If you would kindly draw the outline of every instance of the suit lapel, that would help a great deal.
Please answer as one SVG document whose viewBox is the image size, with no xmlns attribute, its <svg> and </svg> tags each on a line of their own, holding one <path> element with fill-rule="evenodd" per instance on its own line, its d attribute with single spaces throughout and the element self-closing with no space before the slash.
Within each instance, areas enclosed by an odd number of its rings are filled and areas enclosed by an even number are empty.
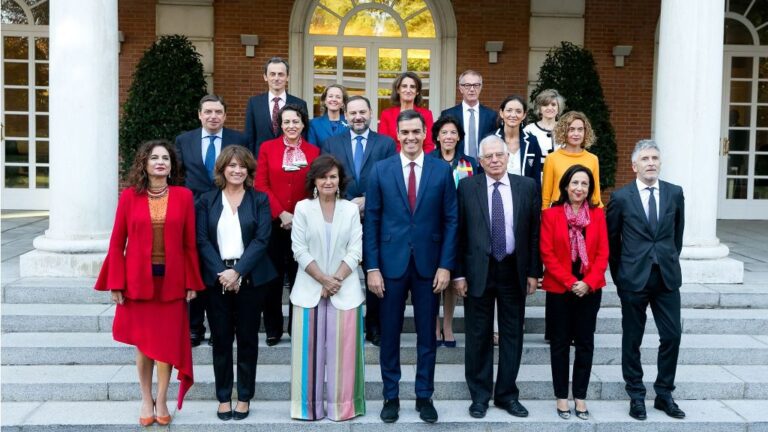
<svg viewBox="0 0 768 432">
<path fill-rule="evenodd" d="M 658 203 L 659 209 L 659 213 L 657 227 L 657 233 L 661 224 L 665 220 L 664 216 L 667 212 L 671 201 L 671 196 L 669 192 L 669 188 L 662 184 L 661 180 L 659 183 L 659 196 L 660 198 Z"/>
<path fill-rule="evenodd" d="M 216 238 L 217 232 L 217 226 L 223 210 L 223 206 L 222 191 L 219 191 L 216 195 L 213 204 L 211 208 L 209 220 L 209 232 L 211 236 L 210 238 Z M 218 251 L 218 245 L 217 248 Z"/>
<path fill-rule="evenodd" d="M 655 237 L 655 233 L 651 233 L 650 223 L 648 219 L 647 215 L 643 207 L 642 201 L 640 197 L 639 192 L 635 184 L 631 184 L 629 190 L 630 188 L 630 199 L 635 210 L 640 216 L 645 223 L 646 231 L 651 237 Z"/>
<path fill-rule="evenodd" d="M 482 214 L 487 228 L 489 234 L 491 230 L 487 191 L 488 186 L 487 183 L 487 179 L 485 175 L 479 175 L 477 181 L 472 182 L 475 186 L 474 194 L 477 200 L 477 209 Z"/>
<path fill-rule="evenodd" d="M 352 144 L 351 137 L 348 133 L 347 135 L 343 136 L 342 140 L 344 149 L 344 153 L 346 158 L 348 167 L 352 168 L 353 171 L 351 176 L 356 178 L 354 171 L 354 160 L 352 150 Z"/>
<path fill-rule="evenodd" d="M 399 156 L 392 158 L 392 163 L 390 167 L 393 171 L 396 171 L 389 176 L 396 184 L 396 186 L 400 192 L 400 194 L 406 209 L 410 211 L 410 207 L 407 196 L 407 191 L 405 185 L 405 180 L 401 163 L 401 160 Z"/>
<path fill-rule="evenodd" d="M 241 228 L 241 235 L 244 247 L 246 247 L 250 243 L 250 239 L 251 235 L 245 229 L 249 224 L 245 219 L 248 215 L 253 214 L 251 207 L 250 193 L 246 190 L 240 205 L 238 208 L 238 217 Z"/>
<path fill-rule="evenodd" d="M 363 167 L 364 167 L 372 152 L 375 144 L 376 138 L 376 134 L 372 131 L 369 130 L 369 133 L 366 145 L 364 151 L 363 159 L 361 167 L 361 172 Z M 353 166 L 355 165 L 350 165 Z"/>
<path fill-rule="evenodd" d="M 421 176 L 417 190 L 416 205 L 415 204 L 414 215 L 418 209 L 424 195 L 428 186 L 429 178 L 432 173 L 432 169 L 433 165 L 427 162 L 432 158 L 425 155 L 424 158 Z"/>
<path fill-rule="evenodd" d="M 273 131 L 272 126 L 272 122 L 271 113 L 273 105 L 273 102 L 269 100 L 269 92 L 265 92 L 267 93 L 262 94 L 262 102 L 264 105 L 258 104 L 256 105 L 261 105 L 261 109 L 257 107 L 257 110 L 261 112 L 260 115 L 267 126 L 271 139 L 276 137 Z M 268 108 L 267 110 L 262 109 L 265 105 Z M 285 99 L 288 101 L 288 98 Z"/>
</svg>

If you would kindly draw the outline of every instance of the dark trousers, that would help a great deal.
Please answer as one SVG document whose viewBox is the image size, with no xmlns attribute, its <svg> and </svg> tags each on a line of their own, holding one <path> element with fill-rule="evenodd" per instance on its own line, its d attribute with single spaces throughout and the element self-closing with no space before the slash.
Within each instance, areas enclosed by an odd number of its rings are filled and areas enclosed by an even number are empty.
<svg viewBox="0 0 768 432">
<path fill-rule="evenodd" d="M 681 303 L 679 290 L 669 290 L 664 283 L 658 265 L 653 265 L 648 281 L 642 291 L 634 292 L 618 289 L 622 310 L 622 370 L 628 395 L 633 399 L 645 399 L 646 390 L 643 381 L 643 371 L 641 363 L 640 350 L 646 322 L 646 310 L 649 304 L 658 330 L 660 342 L 657 361 L 658 373 L 654 386 L 656 394 L 663 397 L 670 397 L 675 388 L 674 383 L 682 330 L 680 313 Z"/>
<path fill-rule="evenodd" d="M 264 326 L 267 337 L 282 337 L 284 325 L 284 319 L 282 311 L 283 288 L 286 277 L 291 288 L 295 281 L 298 265 L 293 257 L 291 237 L 291 231 L 281 228 L 279 219 L 272 223 L 272 232 L 268 247 L 268 254 L 277 272 L 277 277 L 266 284 L 266 291 L 263 310 L 264 318 Z M 288 331 L 290 335 L 290 325 L 291 309 L 289 306 L 289 318 Z"/>
<path fill-rule="evenodd" d="M 495 403 L 506 403 L 519 398 L 519 390 L 516 383 L 522 357 L 523 329 L 526 294 L 516 282 L 518 278 L 514 254 L 499 262 L 490 257 L 486 287 L 480 297 L 468 296 L 464 299 L 465 311 L 466 343 L 465 358 L 465 375 L 472 401 L 487 405 L 492 393 Z M 494 348 L 492 339 L 494 311 L 494 302 L 498 302 L 499 354 L 498 368 L 495 389 L 493 379 L 493 370 Z"/>
<path fill-rule="evenodd" d="M 189 315 L 190 333 L 199 335 L 203 338 L 206 331 L 204 323 L 205 319 L 205 312 L 208 308 L 209 301 L 208 298 L 208 289 L 200 291 L 198 291 L 196 298 L 189 302 Z"/>
<path fill-rule="evenodd" d="M 208 288 L 210 294 L 209 321 L 214 342 L 212 352 L 217 400 L 222 403 L 230 401 L 232 397 L 233 381 L 233 340 L 237 337 L 237 392 L 239 401 L 249 401 L 254 395 L 256 371 L 258 355 L 258 340 L 259 320 L 266 286 L 252 286 L 244 281 L 238 293 L 230 292 L 222 294 L 221 284 Z"/>
<path fill-rule="evenodd" d="M 598 290 L 580 298 L 571 292 L 560 294 L 546 292 L 546 323 L 550 333 L 550 347 L 551 367 L 555 397 L 559 399 L 568 399 L 568 394 L 570 351 L 570 343 L 574 340 L 575 352 L 572 380 L 572 387 L 573 397 L 579 399 L 586 399 L 592 365 L 597 314 L 601 303 L 602 290 Z"/>
<path fill-rule="evenodd" d="M 405 276 L 398 279 L 384 278 L 385 291 L 380 303 L 380 328 L 381 332 L 380 363 L 383 385 L 383 396 L 385 400 L 399 398 L 399 383 L 401 376 L 400 351 L 400 339 L 403 326 L 405 308 L 407 295 L 410 291 L 417 337 L 417 364 L 415 386 L 416 398 L 430 398 L 434 391 L 434 378 L 436 354 L 436 342 L 434 325 L 437 314 L 439 297 L 433 293 L 432 283 L 433 278 L 420 278 L 412 256 Z"/>
<path fill-rule="evenodd" d="M 367 334 L 380 334 L 380 299 L 373 293 L 367 289 L 367 278 L 365 278 L 366 297 L 365 316 L 365 330 Z"/>
</svg>

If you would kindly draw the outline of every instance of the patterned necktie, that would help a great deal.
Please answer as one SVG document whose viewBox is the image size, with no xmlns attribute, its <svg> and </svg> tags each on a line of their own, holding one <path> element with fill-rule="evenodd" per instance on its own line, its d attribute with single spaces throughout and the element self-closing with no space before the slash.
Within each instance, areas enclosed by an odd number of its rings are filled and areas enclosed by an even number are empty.
<svg viewBox="0 0 768 432">
<path fill-rule="evenodd" d="M 215 140 L 217 136 L 213 135 L 208 136 L 209 142 L 205 155 L 204 164 L 208 173 L 210 179 L 213 180 L 214 176 L 213 172 L 216 158 L 215 145 Z"/>
<path fill-rule="evenodd" d="M 411 213 L 414 213 L 416 204 L 416 182 L 415 169 L 416 163 L 411 161 L 410 166 L 410 172 L 408 182 L 408 188 L 407 195 Z"/>
<path fill-rule="evenodd" d="M 646 188 L 650 193 L 648 205 L 649 212 L 648 213 L 648 218 L 652 233 L 656 232 L 658 220 L 657 211 L 657 205 L 656 200 L 654 194 L 655 187 L 648 187 Z"/>
<path fill-rule="evenodd" d="M 280 98 L 276 97 L 272 99 L 274 103 L 272 110 L 272 127 L 274 135 L 277 136 L 278 134 L 279 129 L 278 120 L 279 104 Z"/>
<path fill-rule="evenodd" d="M 503 203 L 499 189 L 501 182 L 496 182 L 493 184 L 494 188 L 492 195 L 491 233 L 491 252 L 493 257 L 498 261 L 502 261 L 507 254 L 506 251 L 506 239 L 504 210 Z"/>
<path fill-rule="evenodd" d="M 355 174 L 356 178 L 359 178 L 363 162 L 364 151 L 362 142 L 364 138 L 361 136 L 356 136 L 355 138 L 356 142 L 354 156 L 354 160 Z"/>
<path fill-rule="evenodd" d="M 468 141 L 469 153 L 468 155 L 474 158 L 477 158 L 477 137 L 475 115 L 475 110 L 471 108 L 469 110 L 470 115 L 469 122 L 469 134 Z"/>
</svg>

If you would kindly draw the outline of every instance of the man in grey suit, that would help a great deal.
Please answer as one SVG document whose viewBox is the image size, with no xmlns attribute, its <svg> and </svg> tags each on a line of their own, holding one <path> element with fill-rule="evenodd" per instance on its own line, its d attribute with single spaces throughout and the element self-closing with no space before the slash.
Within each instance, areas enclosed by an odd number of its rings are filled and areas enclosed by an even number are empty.
<svg viewBox="0 0 768 432">
<path fill-rule="evenodd" d="M 345 115 L 350 127 L 350 132 L 330 137 L 325 143 L 324 151 L 336 157 L 344 166 L 346 171 L 349 175 L 345 198 L 357 204 L 362 215 L 365 207 L 365 194 L 368 178 L 374 164 L 395 154 L 395 143 L 393 139 L 370 130 L 371 112 L 370 101 L 364 96 L 351 96 L 346 104 Z M 370 290 L 366 290 L 366 314 L 365 318 L 366 332 L 366 339 L 372 342 L 375 346 L 380 346 L 379 299 Z"/>
<path fill-rule="evenodd" d="M 519 391 L 516 380 L 522 358 L 523 328 L 526 296 L 535 293 L 538 280 L 542 273 L 539 254 L 539 234 L 541 199 L 535 182 L 531 178 L 508 174 L 506 169 L 509 156 L 506 145 L 501 138 L 491 135 L 480 141 L 479 158 L 485 173 L 460 180 L 458 189 L 459 227 L 456 276 L 453 283 L 458 295 L 465 297 L 466 346 L 465 355 L 465 376 L 472 400 L 469 410 L 471 417 L 480 418 L 485 416 L 491 395 L 496 406 L 517 417 L 526 417 L 529 413 L 519 401 Z M 499 343 L 498 376 L 494 387 L 493 376 L 494 349 L 492 340 L 494 309 L 494 303 L 498 303 Z"/>
<path fill-rule="evenodd" d="M 682 187 L 659 180 L 661 161 L 659 146 L 653 140 L 641 140 L 636 145 L 632 154 L 632 165 L 637 180 L 612 193 L 607 209 L 607 221 L 610 251 L 609 261 L 610 269 L 622 306 L 622 369 L 626 390 L 631 399 L 629 415 L 637 420 L 645 420 L 647 416 L 644 402 L 646 393 L 640 356 L 640 348 L 645 328 L 647 308 L 650 304 L 659 335 L 660 343 L 657 362 L 658 372 L 654 387 L 656 394 L 654 407 L 674 418 L 684 418 L 685 414 L 672 399 L 681 334 L 680 299 L 679 289 L 682 283 L 679 255 L 682 249 L 684 225 L 684 199 Z"/>
</svg>

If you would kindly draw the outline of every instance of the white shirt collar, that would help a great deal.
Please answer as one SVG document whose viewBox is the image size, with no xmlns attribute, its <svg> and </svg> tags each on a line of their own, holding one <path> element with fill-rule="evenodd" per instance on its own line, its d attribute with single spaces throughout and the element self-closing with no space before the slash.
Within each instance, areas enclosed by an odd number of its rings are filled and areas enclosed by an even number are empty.
<svg viewBox="0 0 768 432">
<path fill-rule="evenodd" d="M 275 97 L 276 97 L 280 98 L 283 102 L 287 102 L 287 94 L 284 90 L 281 94 L 275 94 L 270 91 L 269 92 L 269 97 L 268 101 L 272 103 Z"/>
<path fill-rule="evenodd" d="M 415 162 L 417 166 L 422 167 L 423 167 L 424 159 L 424 152 L 422 151 L 420 155 L 414 160 L 412 161 L 405 156 L 402 152 L 399 154 L 401 162 L 401 166 L 404 168 L 408 166 L 411 162 Z"/>
<path fill-rule="evenodd" d="M 368 138 L 370 130 L 368 127 L 362 134 L 356 134 L 351 128 L 350 131 L 350 135 L 352 140 L 354 141 L 357 136 L 362 136 L 366 142 L 368 139 Z"/>
<path fill-rule="evenodd" d="M 504 175 L 500 180 L 496 180 L 491 177 L 486 173 L 486 179 L 488 187 L 492 187 L 494 183 L 498 181 L 499 182 L 503 184 L 503 185 L 510 186 L 510 184 L 509 175 Z"/>
<path fill-rule="evenodd" d="M 654 187 L 655 191 L 659 191 L 659 183 L 658 178 L 655 183 L 650 186 L 647 185 L 638 179 L 636 179 L 636 185 L 639 191 L 642 191 L 649 187 Z"/>
<path fill-rule="evenodd" d="M 467 112 L 470 108 L 475 110 L 476 113 L 479 113 L 479 109 L 480 105 L 479 100 L 478 103 L 474 106 L 469 106 L 466 102 L 462 100 L 462 108 L 463 112 Z"/>
<path fill-rule="evenodd" d="M 209 133 L 205 128 L 201 128 L 201 134 L 202 138 L 206 138 L 211 135 Z M 214 135 L 221 139 L 222 139 L 223 133 L 223 128 L 222 128 L 215 134 Z"/>
</svg>

